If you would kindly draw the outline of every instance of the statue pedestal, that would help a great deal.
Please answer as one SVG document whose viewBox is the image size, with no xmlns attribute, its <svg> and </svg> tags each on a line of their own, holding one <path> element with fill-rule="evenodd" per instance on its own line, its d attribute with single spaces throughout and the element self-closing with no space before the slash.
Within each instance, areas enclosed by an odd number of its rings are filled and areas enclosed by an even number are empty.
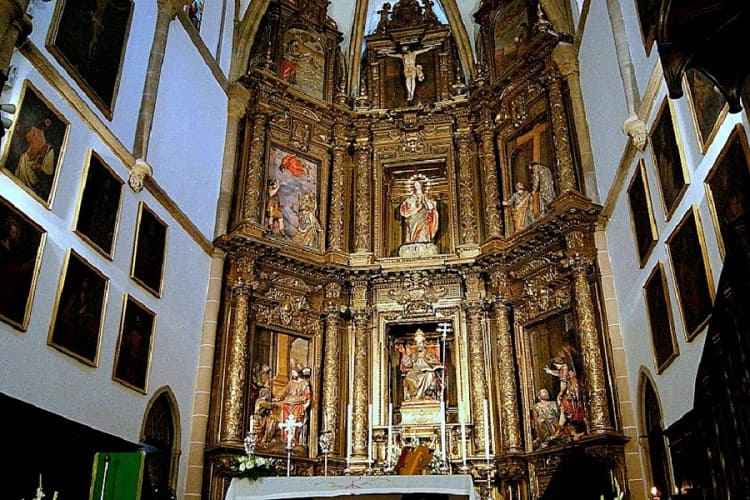
<svg viewBox="0 0 750 500">
<path fill-rule="evenodd" d="M 399 249 L 399 257 L 405 257 L 409 258 L 438 255 L 438 247 L 432 243 L 413 243 L 402 245 Z"/>
</svg>

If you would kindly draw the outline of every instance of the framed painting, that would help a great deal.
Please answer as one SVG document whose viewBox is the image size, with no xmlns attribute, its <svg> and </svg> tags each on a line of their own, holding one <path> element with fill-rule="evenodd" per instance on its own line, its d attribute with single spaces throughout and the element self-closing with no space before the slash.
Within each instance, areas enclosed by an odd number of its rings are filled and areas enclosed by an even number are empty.
<svg viewBox="0 0 750 500">
<path fill-rule="evenodd" d="M 628 189 L 628 196 L 630 207 L 632 225 L 639 257 L 640 268 L 642 268 L 645 264 L 658 239 L 657 231 L 652 208 L 650 194 L 648 186 L 644 161 L 641 159 L 630 182 Z"/>
<path fill-rule="evenodd" d="M 494 62 L 497 75 L 503 74 L 519 56 L 519 48 L 525 47 L 522 43 L 530 34 L 527 2 L 520 0 L 512 0 L 500 10 L 494 22 L 493 35 Z"/>
<path fill-rule="evenodd" d="M 691 69 L 685 73 L 685 84 L 695 127 L 701 149 L 704 154 L 715 135 L 728 110 L 728 106 L 726 100 L 712 81 L 699 70 Z"/>
<path fill-rule="evenodd" d="M 296 28 L 291 28 L 285 32 L 284 37 L 282 58 L 279 68 L 279 77 L 294 85 L 308 95 L 321 100 L 324 100 L 325 76 L 325 52 L 319 36 L 314 32 Z"/>
<path fill-rule="evenodd" d="M 23 85 L 16 118 L 10 134 L 2 165 L 6 173 L 22 187 L 49 208 L 52 202 L 58 173 L 69 131 L 69 124 L 64 118 L 42 95 L 33 85 L 26 81 Z"/>
<path fill-rule="evenodd" d="M 654 355 L 654 361 L 657 373 L 662 373 L 679 354 L 679 350 L 676 337 L 665 271 L 663 263 L 659 261 L 645 282 L 643 290 L 649 324 Z"/>
<path fill-rule="evenodd" d="M 165 263 L 167 236 L 167 225 L 151 210 L 141 201 L 139 209 L 131 271 L 131 277 L 156 296 L 161 296 Z"/>
<path fill-rule="evenodd" d="M 105 276 L 73 250 L 69 250 L 62 274 L 48 339 L 48 344 L 91 366 L 98 366 L 98 355 L 109 282 Z"/>
<path fill-rule="evenodd" d="M 0 284 L 0 319 L 18 329 L 26 331 L 28 324 L 35 287 L 40 267 L 46 235 L 45 231 L 19 211 L 6 200 L 0 196 Z"/>
<path fill-rule="evenodd" d="M 125 295 L 124 304 L 119 336 L 118 338 L 113 371 L 113 379 L 118 382 L 141 393 L 147 392 L 151 355 L 156 315 L 144 305 L 129 295 Z"/>
<path fill-rule="evenodd" d="M 728 226 L 731 221 L 750 210 L 750 150 L 744 129 L 739 123 L 731 133 L 715 164 L 711 169 L 705 179 L 705 185 L 708 193 L 709 205 L 713 218 L 722 257 L 725 255 L 728 235 Z"/>
<path fill-rule="evenodd" d="M 697 208 L 694 204 L 680 222 L 666 243 L 673 271 L 677 295 L 686 331 L 687 340 L 691 341 L 709 321 L 712 311 L 714 295 L 714 288 L 699 216 Z"/>
<path fill-rule="evenodd" d="M 649 135 L 651 146 L 662 198 L 666 220 L 670 219 L 686 190 L 689 182 L 689 177 L 686 167 L 686 163 L 673 117 L 672 107 L 667 98 L 665 98 L 660 108 Z"/>
<path fill-rule="evenodd" d="M 99 155 L 91 150 L 88 160 L 76 219 L 74 225 L 74 229 L 79 235 L 107 257 L 112 258 L 122 196 L 122 187 L 124 183 L 104 162 Z"/>
<path fill-rule="evenodd" d="M 324 239 L 318 206 L 319 190 L 319 164 L 313 161 L 275 145 L 271 145 L 266 172 L 266 188 L 264 218 L 264 224 L 269 232 L 270 236 L 299 246 L 321 251 Z"/>
<path fill-rule="evenodd" d="M 121 69 L 133 8 L 133 0 L 85 0 L 81 1 L 59 0 L 56 6 L 55 16 L 46 43 L 48 50 L 70 74 L 109 120 L 111 119 L 118 87 Z"/>
</svg>

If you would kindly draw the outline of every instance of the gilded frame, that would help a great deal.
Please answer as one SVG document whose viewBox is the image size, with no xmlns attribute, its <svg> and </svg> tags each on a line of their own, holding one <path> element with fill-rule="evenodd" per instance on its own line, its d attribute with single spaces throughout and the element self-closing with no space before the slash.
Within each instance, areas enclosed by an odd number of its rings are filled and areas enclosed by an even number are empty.
<svg viewBox="0 0 750 500">
<path fill-rule="evenodd" d="M 692 341 L 707 324 L 711 318 L 714 296 L 715 295 L 711 270 L 709 262 L 699 213 L 696 205 L 692 205 L 683 217 L 666 242 L 667 251 L 671 265 L 676 294 L 683 321 L 687 341 Z"/>
<path fill-rule="evenodd" d="M 48 334 L 47 344 L 90 366 L 98 366 L 100 347 L 108 296 L 109 279 L 73 249 L 69 249 L 61 274 L 54 308 Z"/>
<path fill-rule="evenodd" d="M 156 323 L 156 313 L 152 311 L 142 303 L 126 293 L 123 300 L 123 308 L 112 374 L 112 379 L 125 386 L 144 394 L 147 394 L 150 375 L 151 361 Z"/>
<path fill-rule="evenodd" d="M 143 202 L 139 202 L 137 222 L 131 262 L 130 277 L 154 295 L 160 298 L 163 291 L 163 287 L 168 243 L 168 225 L 152 210 Z"/>
<path fill-rule="evenodd" d="M 684 78 L 684 84 L 690 108 L 694 127 L 702 153 L 706 152 L 728 112 L 728 104 L 723 96 L 705 74 L 698 70 L 693 69 L 686 72 Z"/>
<path fill-rule="evenodd" d="M 94 150 L 89 150 L 79 193 L 73 226 L 73 231 L 108 259 L 112 261 L 119 225 L 119 218 L 122 205 L 122 188 L 125 182 L 119 178 L 111 167 Z"/>
<path fill-rule="evenodd" d="M 706 176 L 704 182 L 712 218 L 721 256 L 724 258 L 726 253 L 727 223 L 750 209 L 750 146 L 744 128 L 741 124 L 737 124 L 734 128 L 710 170 Z"/>
<path fill-rule="evenodd" d="M 46 47 L 96 105 L 108 120 L 112 119 L 121 77 L 125 51 L 132 21 L 134 6 L 133 0 L 106 0 L 97 2 L 97 7 L 93 12 L 87 11 L 82 3 L 71 0 L 61 0 L 57 2 L 51 27 L 46 40 Z"/>
<path fill-rule="evenodd" d="M 47 232 L 4 198 L 0 196 L 0 283 L 4 283 L 0 291 L 0 320 L 21 331 L 27 330 L 46 240 Z M 15 238 L 10 235 L 10 225 L 15 225 L 17 230 Z M 22 295 L 24 299 L 19 301 Z"/>
<path fill-rule="evenodd" d="M 683 147 L 677 124 L 674 119 L 675 114 L 672 102 L 666 96 L 659 109 L 649 134 L 653 162 L 655 168 L 665 215 L 665 220 L 670 220 L 690 184 L 690 179 Z"/>
<path fill-rule="evenodd" d="M 27 80 L 23 83 L 16 117 L 9 135 L 0 166 L 14 182 L 49 209 L 52 205 L 70 132 L 70 123 L 32 83 Z M 31 141 L 44 141 L 44 145 L 34 146 L 40 150 L 35 156 L 38 160 L 31 160 L 28 153 L 32 148 Z M 49 154 L 57 154 L 53 161 L 52 174 L 46 175 L 43 170 L 51 166 L 47 164 Z"/>
<path fill-rule="evenodd" d="M 663 262 L 658 261 L 643 285 L 643 294 L 649 326 L 654 365 L 657 373 L 662 373 L 679 355 L 679 350 L 673 317 L 665 269 Z"/>
<path fill-rule="evenodd" d="M 634 237 L 639 257 L 639 265 L 642 269 L 656 245 L 658 238 L 658 233 L 654 217 L 644 160 L 640 158 L 627 190 L 631 217 L 631 227 Z"/>
</svg>

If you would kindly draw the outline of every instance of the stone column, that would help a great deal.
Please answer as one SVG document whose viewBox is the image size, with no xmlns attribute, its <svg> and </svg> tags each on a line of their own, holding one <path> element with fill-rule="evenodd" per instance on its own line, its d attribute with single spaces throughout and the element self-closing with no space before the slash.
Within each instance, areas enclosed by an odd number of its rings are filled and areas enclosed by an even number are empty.
<svg viewBox="0 0 750 500">
<path fill-rule="evenodd" d="M 568 126 L 568 119 L 564 101 L 562 94 L 561 82 L 558 78 L 554 78 L 548 85 L 551 114 L 551 119 L 553 130 L 555 147 L 558 161 L 558 180 L 561 192 L 570 191 L 577 191 L 577 185 L 575 171 L 575 166 L 570 142 L 570 138 Z"/>
<path fill-rule="evenodd" d="M 334 128 L 334 141 L 332 155 L 332 161 L 331 200 L 328 223 L 328 249 L 340 252 L 344 250 L 344 185 L 346 149 L 348 145 L 347 129 L 345 123 L 337 123 Z"/>
<path fill-rule="evenodd" d="M 218 440 L 220 444 L 238 444 L 243 442 L 245 428 L 243 411 L 245 403 L 246 385 L 246 369 L 248 361 L 249 326 L 252 313 L 250 303 L 253 286 L 254 258 L 248 255 L 239 255 L 232 257 L 231 296 L 231 309 L 229 316 L 231 320 L 225 336 L 226 350 L 226 358 L 224 362 L 224 382 L 221 393 L 220 418 L 220 424 Z"/>
<path fill-rule="evenodd" d="M 268 120 L 267 114 L 259 111 L 254 114 L 249 150 L 248 162 L 246 167 L 245 178 L 245 182 L 243 188 L 243 194 L 244 198 L 242 216 L 243 222 L 262 223 L 262 219 L 259 214 L 260 208 L 260 193 L 264 192 L 263 186 L 261 186 L 261 179 L 265 149 L 265 137 Z"/>
<path fill-rule="evenodd" d="M 486 231 L 486 238 L 489 239 L 502 236 L 502 225 L 500 217 L 500 200 L 494 149 L 494 129 L 491 121 L 489 119 L 482 122 L 478 127 L 479 141 L 479 158 L 483 188 L 484 208 L 484 220 Z"/>
<path fill-rule="evenodd" d="M 359 137 L 357 140 L 355 156 L 355 162 L 354 219 L 355 225 L 354 230 L 355 246 L 354 250 L 358 253 L 365 253 L 371 251 L 371 208 L 372 204 L 371 195 L 371 147 L 368 139 Z"/>
<path fill-rule="evenodd" d="M 585 384 L 589 400 L 591 432 L 596 433 L 605 433 L 612 430 L 607 393 L 607 385 L 604 367 L 602 363 L 602 355 L 594 305 L 588 277 L 589 271 L 593 269 L 595 257 L 591 255 L 590 247 L 593 243 L 587 243 L 588 237 L 582 233 L 574 231 L 566 235 L 572 269 L 573 287 L 585 378 Z"/>
<path fill-rule="evenodd" d="M 325 324 L 325 341 L 322 396 L 323 420 L 323 432 L 332 432 L 332 451 L 338 450 L 337 444 L 339 436 L 339 425 L 340 395 L 339 390 L 341 373 L 340 366 L 340 358 L 341 343 L 339 331 L 339 308 L 335 301 L 340 294 L 341 287 L 338 283 L 332 282 L 326 285 L 326 297 L 330 298 L 325 310 L 324 318 Z"/>
<path fill-rule="evenodd" d="M 348 430 L 352 435 L 352 459 L 366 459 L 368 450 L 368 383 L 369 351 L 368 347 L 370 320 L 370 311 L 365 309 L 354 312 L 354 357 L 352 411 L 352 429 Z"/>
<path fill-rule="evenodd" d="M 469 127 L 456 130 L 455 137 L 458 153 L 458 173 L 461 243 L 465 245 L 475 245 L 478 241 L 476 214 L 474 202 L 474 185 L 473 156 L 472 139 Z"/>
</svg>

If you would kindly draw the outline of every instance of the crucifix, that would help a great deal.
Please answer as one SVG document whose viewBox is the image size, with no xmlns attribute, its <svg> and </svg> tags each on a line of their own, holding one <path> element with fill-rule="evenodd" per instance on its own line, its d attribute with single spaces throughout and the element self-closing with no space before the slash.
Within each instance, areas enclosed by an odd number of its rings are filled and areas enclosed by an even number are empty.
<svg viewBox="0 0 750 500">
<path fill-rule="evenodd" d="M 285 423 L 279 423 L 278 426 L 282 431 L 286 433 L 286 445 L 285 449 L 287 452 L 287 477 L 290 477 L 290 458 L 293 447 L 293 442 L 296 429 L 304 425 L 300 422 L 297 422 L 293 414 L 290 414 Z"/>
</svg>

